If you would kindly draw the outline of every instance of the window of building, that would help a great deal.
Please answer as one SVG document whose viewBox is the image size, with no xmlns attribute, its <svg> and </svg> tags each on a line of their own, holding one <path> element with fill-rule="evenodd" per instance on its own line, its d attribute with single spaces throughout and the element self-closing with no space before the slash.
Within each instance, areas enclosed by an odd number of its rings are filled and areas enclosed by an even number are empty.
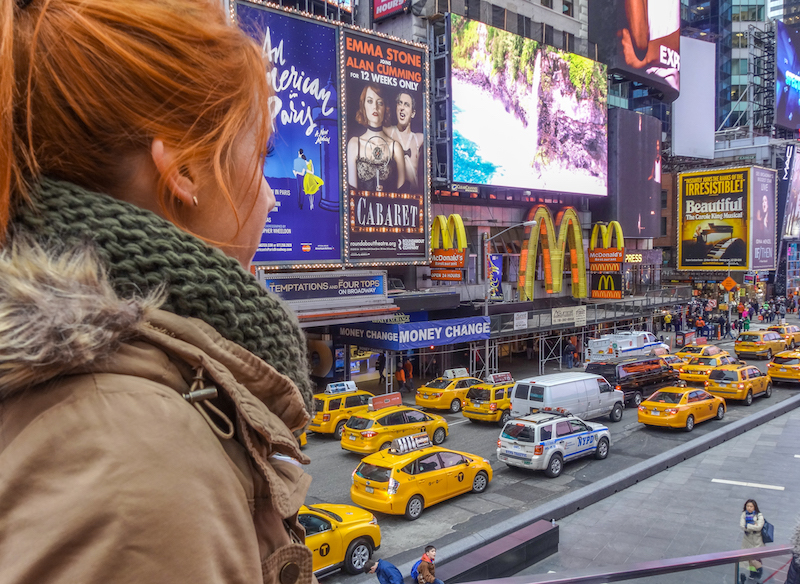
<svg viewBox="0 0 800 584">
<path fill-rule="evenodd" d="M 732 38 L 732 48 L 747 48 L 748 42 L 747 33 L 741 32 L 737 32 L 739 33 L 734 34 Z"/>
<path fill-rule="evenodd" d="M 553 0 L 541 0 L 541 5 L 551 9 L 553 8 Z"/>
<path fill-rule="evenodd" d="M 661 229 L 660 236 L 663 237 L 667 236 L 667 217 L 661 217 Z"/>
<path fill-rule="evenodd" d="M 666 190 L 662 190 L 661 193 L 661 209 L 667 209 L 668 207 L 668 193 Z"/>
<path fill-rule="evenodd" d="M 748 75 L 748 59 L 732 59 L 731 64 L 731 75 Z"/>
<path fill-rule="evenodd" d="M 562 13 L 567 16 L 574 17 L 573 1 L 564 0 L 562 3 Z"/>
<path fill-rule="evenodd" d="M 739 99 L 742 94 L 747 90 L 747 85 L 735 85 L 731 87 L 731 99 L 735 101 Z"/>
<path fill-rule="evenodd" d="M 506 18 L 505 9 L 499 6 L 492 5 L 492 20 L 491 25 L 496 28 L 505 29 L 506 27 Z"/>
<path fill-rule="evenodd" d="M 517 34 L 518 34 L 527 38 L 531 38 L 531 19 L 522 15 L 517 15 Z"/>
<path fill-rule="evenodd" d="M 549 25 L 544 25 L 544 44 L 548 45 L 553 46 L 554 42 L 554 28 Z"/>
</svg>

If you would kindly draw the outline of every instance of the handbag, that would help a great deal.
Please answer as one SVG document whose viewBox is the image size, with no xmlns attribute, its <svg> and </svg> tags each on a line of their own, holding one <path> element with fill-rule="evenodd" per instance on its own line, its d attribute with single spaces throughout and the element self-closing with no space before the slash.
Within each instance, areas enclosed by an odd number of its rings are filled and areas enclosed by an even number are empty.
<svg viewBox="0 0 800 584">
<path fill-rule="evenodd" d="M 768 521 L 764 520 L 764 524 L 761 531 L 762 539 L 765 544 L 774 542 L 774 528 L 773 524 L 769 523 Z"/>
</svg>

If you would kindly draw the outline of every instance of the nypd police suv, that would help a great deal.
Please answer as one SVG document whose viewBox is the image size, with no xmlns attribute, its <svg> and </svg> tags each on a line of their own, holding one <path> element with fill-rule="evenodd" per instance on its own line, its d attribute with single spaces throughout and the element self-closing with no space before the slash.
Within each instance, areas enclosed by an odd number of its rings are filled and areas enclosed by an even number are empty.
<svg viewBox="0 0 800 584">
<path fill-rule="evenodd" d="M 590 455 L 598 459 L 604 459 L 608 456 L 611 440 L 608 428 L 598 423 L 587 422 L 561 409 L 555 410 L 543 409 L 526 416 L 511 420 L 505 425 L 498 441 L 497 455 L 499 460 L 509 465 L 536 470 L 544 470 L 547 476 L 553 478 L 561 474 L 565 462 Z"/>
</svg>

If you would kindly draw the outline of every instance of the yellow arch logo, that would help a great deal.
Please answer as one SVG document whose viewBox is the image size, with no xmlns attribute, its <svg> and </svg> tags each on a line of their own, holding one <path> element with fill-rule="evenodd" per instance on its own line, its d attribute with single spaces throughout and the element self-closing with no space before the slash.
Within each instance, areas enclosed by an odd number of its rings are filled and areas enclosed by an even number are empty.
<svg viewBox="0 0 800 584">
<path fill-rule="evenodd" d="M 612 235 L 616 234 L 616 248 L 620 249 L 624 248 L 624 238 L 622 228 L 618 221 L 615 220 L 606 225 L 597 222 L 594 226 L 591 233 L 589 249 L 592 250 L 597 248 L 597 240 L 599 234 L 602 242 L 602 248 L 606 249 L 611 248 Z"/>
<path fill-rule="evenodd" d="M 532 300 L 536 274 L 536 263 L 540 241 L 542 241 L 542 254 L 545 277 L 545 286 L 547 293 L 556 293 L 562 290 L 563 273 L 567 242 L 570 244 L 569 255 L 573 297 L 582 298 L 587 297 L 586 264 L 582 236 L 582 229 L 577 212 L 572 206 L 559 211 L 554 224 L 550 210 L 545 205 L 538 205 L 529 211 L 525 220 L 533 220 L 537 221 L 521 254 L 518 287 L 521 301 Z"/>
<path fill-rule="evenodd" d="M 611 275 L 603 275 L 599 277 L 598 286 L 598 290 L 604 290 L 615 291 L 615 286 L 613 278 Z"/>
<path fill-rule="evenodd" d="M 457 214 L 451 214 L 449 218 L 442 215 L 438 215 L 434 218 L 431 233 L 431 249 L 442 249 L 446 250 L 454 248 L 454 242 L 458 251 L 464 251 L 467 247 L 467 239 L 464 224 L 461 216 Z"/>
</svg>

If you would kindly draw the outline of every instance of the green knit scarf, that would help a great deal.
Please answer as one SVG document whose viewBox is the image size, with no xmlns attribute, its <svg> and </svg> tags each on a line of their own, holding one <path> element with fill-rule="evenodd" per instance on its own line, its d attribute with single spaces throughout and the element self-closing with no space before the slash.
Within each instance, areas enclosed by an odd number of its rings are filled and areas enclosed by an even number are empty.
<svg viewBox="0 0 800 584">
<path fill-rule="evenodd" d="M 23 206 L 15 213 L 12 223 L 15 231 L 32 233 L 38 241 L 57 242 L 67 248 L 93 243 L 108 272 L 113 288 L 123 297 L 143 296 L 164 284 L 167 295 L 163 310 L 182 316 L 197 318 L 209 324 L 224 337 L 240 345 L 261 358 L 294 382 L 300 390 L 309 412 L 313 413 L 313 391 L 309 373 L 305 338 L 293 313 L 275 296 L 271 294 L 235 260 L 151 212 L 103 194 L 89 191 L 67 182 L 44 178 L 33 193 L 33 207 Z"/>
</svg>

